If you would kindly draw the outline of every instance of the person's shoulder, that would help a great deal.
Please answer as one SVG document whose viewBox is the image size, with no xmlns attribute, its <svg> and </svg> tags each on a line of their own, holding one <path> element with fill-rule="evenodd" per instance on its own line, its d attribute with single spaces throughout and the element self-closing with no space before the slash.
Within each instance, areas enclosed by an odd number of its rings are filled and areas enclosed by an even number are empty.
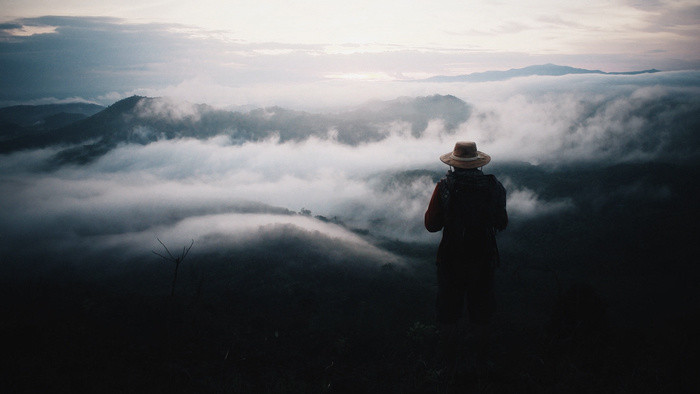
<svg viewBox="0 0 700 394">
<path fill-rule="evenodd" d="M 500 184 L 500 182 L 497 177 L 493 174 L 484 174 L 484 178 L 485 177 L 489 178 L 489 180 Z"/>
<path fill-rule="evenodd" d="M 505 192 L 505 189 L 502 183 L 498 180 L 496 176 L 492 174 L 485 174 L 485 177 L 487 177 L 492 188 L 496 189 L 496 190 Z"/>
<path fill-rule="evenodd" d="M 483 177 L 487 179 L 488 179 L 489 182 L 494 183 L 500 183 L 496 177 L 495 175 L 491 174 L 483 174 Z"/>
</svg>

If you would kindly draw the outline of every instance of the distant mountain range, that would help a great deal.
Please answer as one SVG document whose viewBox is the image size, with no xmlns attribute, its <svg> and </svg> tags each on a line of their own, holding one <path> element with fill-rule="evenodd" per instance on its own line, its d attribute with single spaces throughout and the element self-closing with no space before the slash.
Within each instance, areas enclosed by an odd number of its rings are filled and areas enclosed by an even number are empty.
<svg viewBox="0 0 700 394">
<path fill-rule="evenodd" d="M 655 69 L 625 72 L 606 72 L 599 70 L 591 70 L 551 64 L 546 64 L 542 65 L 535 65 L 517 69 L 512 69 L 505 71 L 489 71 L 453 76 L 436 76 L 419 81 L 428 82 L 478 82 L 501 81 L 519 77 L 536 76 L 560 76 L 572 74 L 594 74 L 617 75 L 633 75 L 649 73 L 655 73 L 661 71 Z"/>
<path fill-rule="evenodd" d="M 104 107 L 99 105 L 86 103 L 69 103 L 67 104 L 31 105 L 22 105 L 0 108 L 0 141 L 11 139 L 16 137 L 39 133 L 57 129 L 86 118 L 95 114 L 104 109 Z"/>
<path fill-rule="evenodd" d="M 214 108 L 204 104 L 195 104 L 163 98 L 133 96 L 119 101 L 106 108 L 95 104 L 79 103 L 30 106 L 25 105 L 0 108 L 0 154 L 59 145 L 63 149 L 55 156 L 57 163 L 83 163 L 95 159 L 119 145 L 127 143 L 144 144 L 163 139 L 190 138 L 204 139 L 219 135 L 227 135 L 234 144 L 265 139 L 275 136 L 282 141 L 300 141 L 310 137 L 331 138 L 348 145 L 377 141 L 386 137 L 392 123 L 406 123 L 414 137 L 419 137 L 431 120 L 440 119 L 447 131 L 454 130 L 471 116 L 472 109 L 470 105 L 452 95 L 435 95 L 423 97 L 404 97 L 387 101 L 372 101 L 354 109 L 336 113 L 311 113 L 275 107 L 253 109 L 249 111 L 233 111 Z M 442 82 L 474 82 L 506 80 L 511 78 L 536 75 L 557 76 L 571 74 L 586 74 L 629 75 L 659 72 L 655 70 L 614 73 L 547 64 L 503 71 L 493 71 L 457 76 L 437 76 L 423 81 Z"/>
<path fill-rule="evenodd" d="M 204 104 L 192 104 L 168 99 L 133 96 L 119 101 L 106 108 L 97 106 L 84 107 L 80 113 L 73 104 L 57 105 L 49 108 L 42 106 L 29 106 L 9 107 L 1 109 L 9 123 L 0 126 L 0 154 L 22 150 L 54 146 L 65 147 L 56 156 L 57 163 L 85 163 L 124 143 L 146 144 L 162 139 L 189 138 L 205 139 L 218 135 L 227 135 L 235 143 L 260 140 L 276 136 L 282 141 L 303 140 L 312 136 L 320 138 L 335 138 L 339 142 L 351 145 L 380 140 L 386 137 L 389 124 L 395 122 L 407 123 L 415 137 L 419 136 L 426 128 L 431 119 L 441 119 L 446 129 L 451 130 L 468 119 L 472 107 L 454 96 L 435 95 L 422 97 L 370 102 L 353 110 L 330 114 L 317 114 L 275 107 L 261 108 L 246 112 L 237 112 L 217 109 Z M 63 122 L 55 122 L 55 127 L 48 127 L 47 119 L 60 115 Z M 85 115 L 90 112 L 95 112 L 90 116 Z"/>
</svg>

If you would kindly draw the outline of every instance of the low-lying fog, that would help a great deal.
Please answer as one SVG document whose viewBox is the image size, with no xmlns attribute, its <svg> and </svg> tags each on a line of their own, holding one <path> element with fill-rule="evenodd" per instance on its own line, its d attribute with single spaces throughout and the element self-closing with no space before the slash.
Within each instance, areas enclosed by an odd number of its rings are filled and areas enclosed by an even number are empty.
<svg viewBox="0 0 700 394">
<path fill-rule="evenodd" d="M 433 118 L 420 133 L 413 133 L 411 123 L 395 119 L 376 125 L 385 137 L 353 145 L 340 142 L 332 129 L 327 136 L 285 142 L 274 136 L 261 141 L 234 142 L 226 134 L 211 138 L 159 140 L 148 144 L 122 144 L 94 161 L 81 165 L 68 164 L 47 170 L 45 163 L 59 150 L 55 146 L 0 155 L 0 232 L 2 253 L 80 253 L 108 249 L 141 254 L 157 248 L 157 236 L 168 245 L 183 245 L 193 238 L 199 251 L 225 245 L 245 245 L 266 232 L 292 227 L 339 241 L 370 261 L 397 262 L 401 259 L 372 245 L 372 239 L 391 239 L 404 242 L 437 243 L 439 235 L 423 230 L 423 215 L 434 186 L 434 178 L 448 169 L 437 158 L 451 149 L 457 140 L 473 140 L 493 158 L 484 171 L 497 173 L 508 190 L 508 210 L 515 223 L 578 208 L 569 197 L 544 198 L 515 176 L 499 170 L 505 163 L 528 163 L 545 169 L 603 167 L 619 163 L 663 162 L 667 164 L 697 160 L 700 99 L 697 73 L 663 73 L 637 76 L 583 76 L 536 78 L 483 84 L 415 85 L 413 91 L 439 85 L 440 93 L 454 94 L 472 108 L 467 120 L 452 129 L 445 127 L 445 119 Z M 192 106 L 167 101 L 158 108 L 142 108 L 162 116 L 175 117 L 196 114 Z"/>
</svg>

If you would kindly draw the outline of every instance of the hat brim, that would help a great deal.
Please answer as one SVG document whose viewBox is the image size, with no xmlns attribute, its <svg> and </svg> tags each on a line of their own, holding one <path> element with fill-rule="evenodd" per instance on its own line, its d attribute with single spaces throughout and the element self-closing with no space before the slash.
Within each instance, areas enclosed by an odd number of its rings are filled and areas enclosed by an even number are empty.
<svg viewBox="0 0 700 394">
<path fill-rule="evenodd" d="M 484 153 L 480 151 L 477 151 L 477 156 L 475 159 L 466 161 L 457 160 L 452 157 L 453 152 L 449 152 L 445 154 L 440 156 L 440 160 L 444 163 L 453 167 L 468 169 L 481 167 L 489 163 L 491 159 L 489 155 Z"/>
</svg>

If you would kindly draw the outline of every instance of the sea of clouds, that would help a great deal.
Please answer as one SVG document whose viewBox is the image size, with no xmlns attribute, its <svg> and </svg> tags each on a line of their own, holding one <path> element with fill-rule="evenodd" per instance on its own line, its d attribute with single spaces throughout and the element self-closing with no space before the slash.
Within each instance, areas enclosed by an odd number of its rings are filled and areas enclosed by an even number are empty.
<svg viewBox="0 0 700 394">
<path fill-rule="evenodd" d="M 183 245 L 194 239 L 197 252 L 227 247 L 243 248 L 266 239 L 265 233 L 280 237 L 301 231 L 311 238 L 331 240 L 334 249 L 357 255 L 359 260 L 400 263 L 400 258 L 378 247 L 377 239 L 436 244 L 440 234 L 428 234 L 423 227 L 423 216 L 434 187 L 433 175 L 448 170 L 437 158 L 451 149 L 457 140 L 473 140 L 493 158 L 485 172 L 508 163 L 527 163 L 549 169 L 602 166 L 633 162 L 691 162 L 697 159 L 700 93 L 698 73 L 685 72 L 630 76 L 599 76 L 536 77 L 482 84 L 395 84 L 395 96 L 442 93 L 454 95 L 469 104 L 473 113 L 455 129 L 446 128 L 443 119 L 432 119 L 420 134 L 412 133 L 411 124 L 400 121 L 383 123 L 385 138 L 353 145 L 339 142 L 331 129 L 327 136 L 282 142 L 278 136 L 242 143 L 224 135 L 206 139 L 159 140 L 148 144 L 123 144 L 88 164 L 45 167 L 59 148 L 51 147 L 0 155 L 0 252 L 13 259 L 25 253 L 97 254 L 117 250 L 127 258 L 144 255 L 159 247 L 157 238 L 170 245 Z M 510 175 L 501 178 L 507 190 L 509 213 L 517 222 L 577 209 L 571 198 L 545 199 Z M 197 115 L 196 108 L 173 99 L 171 106 L 158 102 L 159 107 L 140 109 L 175 119 Z M 333 104 L 339 92 L 322 88 L 308 90 L 299 105 L 324 98 Z"/>
</svg>

